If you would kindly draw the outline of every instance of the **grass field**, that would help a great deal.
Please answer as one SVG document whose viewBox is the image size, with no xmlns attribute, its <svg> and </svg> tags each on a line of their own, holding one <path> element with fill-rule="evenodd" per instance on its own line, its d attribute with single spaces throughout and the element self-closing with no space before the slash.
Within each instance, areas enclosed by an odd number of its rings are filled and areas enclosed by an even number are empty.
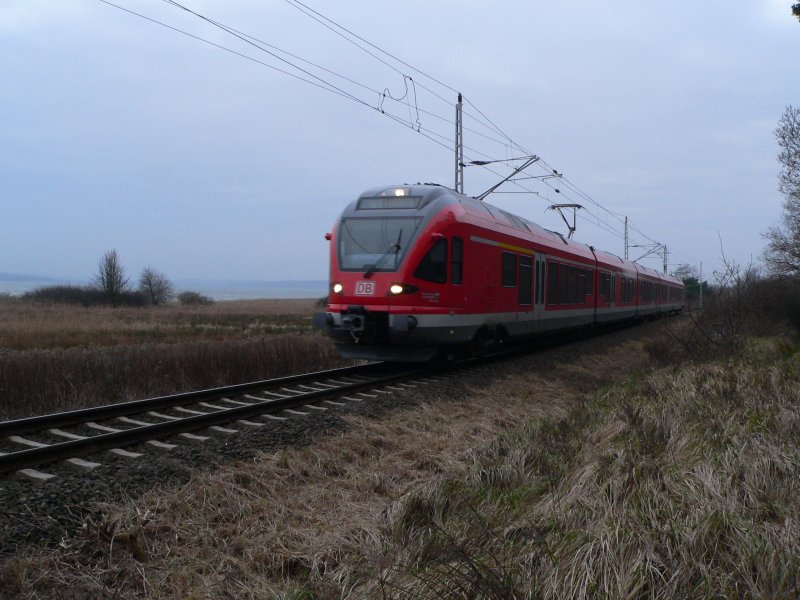
<svg viewBox="0 0 800 600">
<path fill-rule="evenodd" d="M 800 598 L 800 341 L 785 324 L 743 309 L 738 296 L 719 309 L 599 337 L 538 356 L 523 367 L 450 384 L 436 393 L 418 389 L 413 410 L 399 410 L 379 418 L 347 417 L 350 428 L 301 448 L 287 449 L 212 472 L 197 473 L 185 486 L 154 491 L 120 504 L 99 507 L 84 533 L 51 550 L 31 549 L 0 564 L 0 596 L 12 598 L 54 597 L 53 590 L 68 590 L 76 597 L 350 599 L 520 598 Z M 242 344 L 242 365 L 270 365 L 270 353 L 283 338 L 295 350 L 276 353 L 303 361 L 335 361 L 321 335 L 251 335 L 242 323 L 270 319 L 238 308 L 236 323 L 210 339 L 204 326 L 190 343 L 171 336 L 140 348 L 162 361 L 170 350 L 198 352 L 191 363 L 229 369 L 238 362 L 218 349 Z M 6 349 L 0 356 L 32 357 L 30 369 L 42 368 L 44 355 L 53 352 L 61 369 L 68 353 L 76 353 L 75 370 L 83 362 L 81 351 L 110 356 L 110 365 L 132 365 L 135 345 Z M 227 316 L 205 314 L 179 318 L 179 322 L 221 324 Z M 186 368 L 180 354 L 164 376 L 171 385 Z M 264 354 L 258 360 L 250 344 L 262 344 Z"/>
<path fill-rule="evenodd" d="M 310 326 L 316 300 L 263 300 L 218 302 L 209 306 L 187 307 L 177 305 L 143 308 L 84 307 L 33 303 L 6 298 L 0 300 L 0 419 L 9 419 L 255 380 L 344 365 L 331 343 Z"/>
<path fill-rule="evenodd" d="M 43 597 L 55 585 L 89 596 L 323 599 L 346 598 L 795 598 L 800 590 L 800 496 L 796 490 L 800 459 L 800 345 L 786 336 L 751 339 L 724 356 L 674 359 L 663 351 L 676 333 L 654 324 L 641 328 L 645 337 L 620 335 L 581 342 L 581 353 L 561 349 L 514 373 L 500 373 L 449 395 L 424 397 L 421 407 L 380 418 L 351 418 L 350 430 L 306 447 L 264 455 L 258 460 L 199 475 L 180 489 L 156 491 L 122 505 L 104 507 L 101 521 L 90 524 L 85 537 L 66 541 L 59 550 L 34 552 L 3 564 L 0 573 L 8 597 Z"/>
<path fill-rule="evenodd" d="M 30 350 L 123 345 L 155 342 L 166 343 L 240 339 L 275 333 L 309 333 L 316 301 L 311 299 L 272 299 L 217 302 L 207 306 L 185 306 L 174 304 L 164 306 L 135 308 L 94 306 L 89 307 L 61 304 L 39 304 L 11 298 L 0 298 L 0 350 Z"/>
</svg>

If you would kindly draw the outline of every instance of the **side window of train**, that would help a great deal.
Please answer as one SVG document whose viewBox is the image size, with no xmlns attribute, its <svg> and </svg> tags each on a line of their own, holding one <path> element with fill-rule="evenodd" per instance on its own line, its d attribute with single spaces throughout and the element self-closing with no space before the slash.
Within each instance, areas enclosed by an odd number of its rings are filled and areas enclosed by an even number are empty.
<svg viewBox="0 0 800 600">
<path fill-rule="evenodd" d="M 532 258 L 528 256 L 520 256 L 519 263 L 519 280 L 518 303 L 521 305 L 530 305 L 532 302 L 532 291 L 533 279 Z"/>
<path fill-rule="evenodd" d="M 539 293 L 539 303 L 545 303 L 545 262 L 543 259 L 538 262 L 539 280 L 538 295 Z"/>
<path fill-rule="evenodd" d="M 547 305 L 554 305 L 558 303 L 558 279 L 559 265 L 554 262 L 547 262 Z"/>
<path fill-rule="evenodd" d="M 569 300 L 569 268 L 567 265 L 559 264 L 558 287 L 558 298 L 559 304 L 568 304 Z"/>
<path fill-rule="evenodd" d="M 538 305 L 540 302 L 540 292 L 539 283 L 541 274 L 540 261 L 536 260 L 534 263 L 534 304 Z"/>
<path fill-rule="evenodd" d="M 593 294 L 592 285 L 592 272 L 587 269 L 579 269 L 578 276 L 578 304 L 586 304 L 586 297 Z"/>
<path fill-rule="evenodd" d="M 576 304 L 579 292 L 578 287 L 578 269 L 575 267 L 568 267 L 568 278 L 567 303 L 570 304 Z"/>
<path fill-rule="evenodd" d="M 423 258 L 420 262 L 415 271 L 413 276 L 420 279 L 436 283 L 445 283 L 447 274 L 447 241 L 444 239 L 439 239 Z"/>
<path fill-rule="evenodd" d="M 453 237 L 451 244 L 451 283 L 458 285 L 462 284 L 463 268 L 463 240 L 459 237 Z"/>
<path fill-rule="evenodd" d="M 517 255 L 509 252 L 502 252 L 501 275 L 501 285 L 504 287 L 515 287 L 517 284 Z"/>
</svg>

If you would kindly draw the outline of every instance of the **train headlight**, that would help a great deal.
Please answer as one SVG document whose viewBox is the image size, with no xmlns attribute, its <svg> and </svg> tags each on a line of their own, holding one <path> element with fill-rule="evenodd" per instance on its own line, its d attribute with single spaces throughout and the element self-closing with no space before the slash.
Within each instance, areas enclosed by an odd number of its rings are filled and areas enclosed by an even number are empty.
<svg viewBox="0 0 800 600">
<path fill-rule="evenodd" d="M 393 283 L 389 289 L 389 295 L 396 295 L 409 294 L 417 291 L 419 289 L 416 287 L 411 285 L 398 283 Z"/>
<path fill-rule="evenodd" d="M 342 284 L 338 282 L 331 284 L 331 291 L 335 294 L 340 294 L 342 293 L 344 288 Z"/>
</svg>

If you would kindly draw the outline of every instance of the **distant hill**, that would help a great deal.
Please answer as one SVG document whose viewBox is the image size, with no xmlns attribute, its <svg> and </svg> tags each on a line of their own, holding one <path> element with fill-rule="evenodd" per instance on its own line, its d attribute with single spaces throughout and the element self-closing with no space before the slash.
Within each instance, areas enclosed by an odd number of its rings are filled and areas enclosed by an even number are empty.
<svg viewBox="0 0 800 600">
<path fill-rule="evenodd" d="M 177 279 L 172 282 L 179 287 L 190 287 L 194 286 L 206 288 L 241 288 L 245 289 L 250 288 L 279 288 L 310 289 L 327 288 L 327 280 L 295 280 L 279 281 L 257 280 L 238 280 L 234 279 L 228 280 L 184 279 Z"/>
<path fill-rule="evenodd" d="M 175 279 L 171 281 L 178 292 L 187 290 L 196 291 L 217 300 L 241 300 L 267 298 L 309 298 L 322 297 L 328 293 L 328 280 L 302 280 L 288 281 L 241 280 L 201 279 Z M 36 275 L 0 272 L 0 295 L 18 296 L 39 288 L 65 284 L 82 286 L 87 284 L 87 280 L 49 277 Z M 132 280 L 131 285 L 135 287 L 136 282 Z"/>
<path fill-rule="evenodd" d="M 55 283 L 62 282 L 65 280 L 56 278 L 36 275 L 0 272 L 0 281 L 28 282 L 37 283 L 35 282 L 48 283 Z"/>
</svg>

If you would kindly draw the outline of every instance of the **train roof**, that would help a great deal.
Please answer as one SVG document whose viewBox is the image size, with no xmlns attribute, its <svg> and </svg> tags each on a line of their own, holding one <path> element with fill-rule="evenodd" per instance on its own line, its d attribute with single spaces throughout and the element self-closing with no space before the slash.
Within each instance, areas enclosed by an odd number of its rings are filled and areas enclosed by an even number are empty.
<svg viewBox="0 0 800 600">
<path fill-rule="evenodd" d="M 591 249 L 585 244 L 565 238 L 562 234 L 547 229 L 535 223 L 487 203 L 437 184 L 421 184 L 411 185 L 406 184 L 368 189 L 354 202 L 349 205 L 344 214 L 348 215 L 361 210 L 371 210 L 380 209 L 382 217 L 407 216 L 410 208 L 425 215 L 437 213 L 445 207 L 457 204 L 463 208 L 464 212 L 479 219 L 492 221 L 498 225 L 522 231 L 528 237 L 536 238 L 539 243 L 559 248 L 572 253 L 592 257 Z"/>
<path fill-rule="evenodd" d="M 448 206 L 459 204 L 467 214 L 480 219 L 492 221 L 498 225 L 522 231 L 525 237 L 532 238 L 538 243 L 587 258 L 597 258 L 601 266 L 623 272 L 632 277 L 637 273 L 682 285 L 680 280 L 624 259 L 612 253 L 596 249 L 586 244 L 565 238 L 562 234 L 547 229 L 538 224 L 503 210 L 490 204 L 438 184 L 423 183 L 376 187 L 367 190 L 345 209 L 343 216 L 350 215 L 363 210 L 380 210 L 381 216 L 408 216 L 410 208 L 426 216 L 431 216 Z"/>
</svg>

